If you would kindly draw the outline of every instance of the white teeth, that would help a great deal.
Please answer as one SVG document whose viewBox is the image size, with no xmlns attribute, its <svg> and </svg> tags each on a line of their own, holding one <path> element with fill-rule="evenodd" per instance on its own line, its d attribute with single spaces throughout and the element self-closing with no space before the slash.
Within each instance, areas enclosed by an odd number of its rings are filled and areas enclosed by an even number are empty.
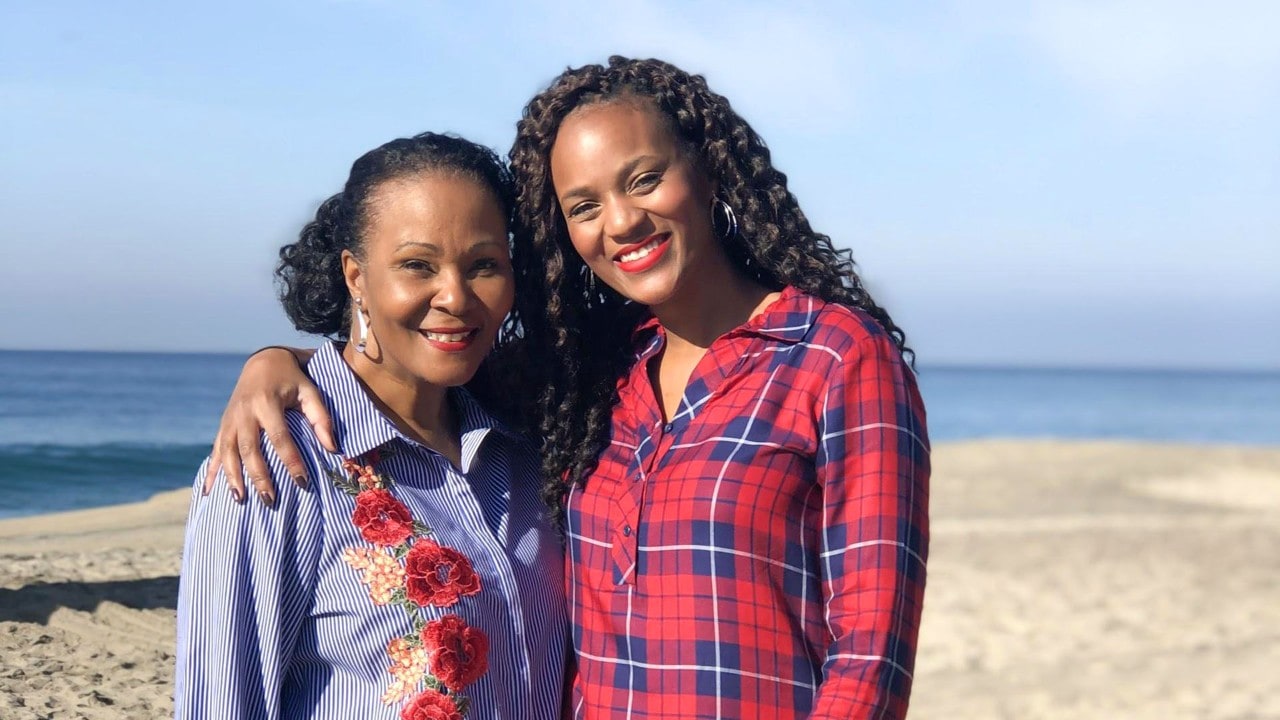
<svg viewBox="0 0 1280 720">
<path fill-rule="evenodd" d="M 655 239 L 654 241 L 636 250 L 624 254 L 619 257 L 619 262 L 631 262 L 647 256 L 657 248 L 661 239 Z"/>
<path fill-rule="evenodd" d="M 448 334 L 429 332 L 425 333 L 428 339 L 440 342 L 461 342 L 467 339 L 472 334 L 468 332 Z"/>
</svg>

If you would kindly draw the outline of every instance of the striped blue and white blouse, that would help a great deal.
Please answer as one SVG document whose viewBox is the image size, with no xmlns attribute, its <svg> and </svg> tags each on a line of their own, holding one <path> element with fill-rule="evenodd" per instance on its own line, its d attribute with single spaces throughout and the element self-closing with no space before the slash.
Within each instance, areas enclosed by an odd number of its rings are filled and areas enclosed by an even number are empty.
<svg viewBox="0 0 1280 720">
<path fill-rule="evenodd" d="M 341 457 L 323 450 L 303 416 L 292 411 L 286 419 L 313 481 L 304 490 L 296 487 L 273 450 L 265 448 L 279 498 L 273 508 L 256 501 L 236 504 L 223 486 L 202 498 L 203 467 L 197 475 L 185 541 L 178 608 L 178 652 L 175 683 L 176 718 L 312 719 L 397 718 L 403 703 L 384 705 L 380 699 L 392 681 L 386 644 L 411 630 L 410 616 L 398 605 L 375 606 L 357 573 L 341 559 L 345 547 L 369 547 L 350 520 L 354 501 L 330 482 L 325 469 L 340 470 Z M 489 635 L 489 671 L 463 692 L 473 701 L 467 718 L 559 718 L 562 698 L 567 632 L 562 576 L 563 554 L 558 535 L 546 521 L 538 493 L 537 455 L 525 439 L 499 425 L 460 387 L 449 391 L 461 427 L 462 465 L 460 470 L 440 455 L 405 436 L 372 403 L 334 345 L 324 343 L 307 368 L 326 400 L 342 455 L 353 458 L 376 448 L 392 449 L 376 468 L 394 480 L 393 494 L 434 531 L 436 540 L 469 556 L 483 589 L 446 609 L 423 608 L 424 620 L 452 612 Z"/>
</svg>

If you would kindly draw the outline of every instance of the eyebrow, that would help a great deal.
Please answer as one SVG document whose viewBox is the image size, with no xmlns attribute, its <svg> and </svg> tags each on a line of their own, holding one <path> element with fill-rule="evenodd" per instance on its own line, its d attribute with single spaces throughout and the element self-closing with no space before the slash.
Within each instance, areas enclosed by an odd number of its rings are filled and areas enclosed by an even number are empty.
<svg viewBox="0 0 1280 720">
<path fill-rule="evenodd" d="M 617 177 L 626 177 L 633 173 L 638 166 L 645 162 L 660 159 L 655 155 L 640 155 L 630 160 L 620 168 Z M 559 200 L 562 204 L 571 198 L 580 197 L 586 198 L 591 196 L 591 192 L 589 186 L 579 186 L 568 191 L 559 196 Z"/>
<path fill-rule="evenodd" d="M 407 240 L 402 242 L 396 246 L 394 252 L 398 252 L 410 247 L 416 247 L 421 248 L 430 253 L 438 256 L 442 251 L 440 247 L 434 244 L 420 241 Z M 471 252 L 486 246 L 494 246 L 503 249 L 507 249 L 507 244 L 504 240 L 492 239 L 486 239 L 475 242 L 466 248 L 466 252 Z"/>
</svg>

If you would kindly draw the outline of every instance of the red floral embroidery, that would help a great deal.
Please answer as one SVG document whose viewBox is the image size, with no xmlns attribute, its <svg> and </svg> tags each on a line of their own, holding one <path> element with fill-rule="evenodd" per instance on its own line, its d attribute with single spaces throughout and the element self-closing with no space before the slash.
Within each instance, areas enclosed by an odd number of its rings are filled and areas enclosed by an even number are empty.
<svg viewBox="0 0 1280 720">
<path fill-rule="evenodd" d="M 414 520 L 408 508 L 391 494 L 392 479 L 376 471 L 377 450 L 358 460 L 342 459 L 342 470 L 328 473 L 336 486 L 356 499 L 352 519 L 364 540 L 377 547 L 347 547 L 342 560 L 359 573 L 372 601 L 379 605 L 395 604 L 404 608 L 412 621 L 412 632 L 389 641 L 386 648 L 391 664 L 388 670 L 393 679 L 381 700 L 390 705 L 413 696 L 401 713 L 402 720 L 462 720 L 470 701 L 458 693 L 487 671 L 488 638 L 481 630 L 467 625 L 460 617 L 451 614 L 428 623 L 419 616 L 421 607 L 447 607 L 481 590 L 480 580 L 468 558 L 458 551 L 429 539 L 431 529 Z"/>
<path fill-rule="evenodd" d="M 451 614 L 428 623 L 421 632 L 421 638 L 429 656 L 431 672 L 451 691 L 456 693 L 482 676 L 488 669 L 487 657 L 489 644 L 487 636 L 480 630 L 470 626 L 459 616 Z"/>
<path fill-rule="evenodd" d="M 410 511 L 388 491 L 384 489 L 368 489 L 360 491 L 356 498 L 356 507 L 352 516 L 352 521 L 360 531 L 365 540 L 378 546 L 393 547 L 398 546 L 414 534 L 413 521 Z"/>
<path fill-rule="evenodd" d="M 414 697 L 410 703 L 402 710 L 400 716 L 402 720 L 461 720 L 463 716 L 451 698 L 435 690 L 428 689 Z"/>
<path fill-rule="evenodd" d="M 442 607 L 452 606 L 463 596 L 474 595 L 480 591 L 480 580 L 468 559 L 455 549 L 440 545 L 430 540 L 425 539 L 414 544 L 405 558 L 406 590 L 409 599 L 420 606 L 432 605 Z"/>
</svg>

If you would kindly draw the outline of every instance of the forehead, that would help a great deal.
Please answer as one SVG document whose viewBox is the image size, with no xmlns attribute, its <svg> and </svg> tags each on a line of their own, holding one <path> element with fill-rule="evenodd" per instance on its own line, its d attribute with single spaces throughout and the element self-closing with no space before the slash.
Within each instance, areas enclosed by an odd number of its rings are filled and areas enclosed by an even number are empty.
<svg viewBox="0 0 1280 720">
<path fill-rule="evenodd" d="M 445 169 L 428 171 L 394 177 L 381 182 L 369 193 L 368 200 L 375 214 L 398 211 L 446 219 L 465 216 L 457 210 L 482 208 L 490 204 L 494 211 L 500 213 L 499 203 L 492 190 L 479 180 L 461 172 Z"/>
<path fill-rule="evenodd" d="M 571 112 L 562 122 L 551 152 L 551 166 L 553 177 L 595 166 L 621 163 L 638 154 L 672 155 L 679 151 L 676 140 L 665 118 L 647 102 L 637 99 L 618 99 L 581 107 Z"/>
<path fill-rule="evenodd" d="M 506 222 L 499 203 L 492 191 L 481 182 L 465 174 L 447 171 L 432 171 L 383 181 L 370 195 L 368 201 L 369 231 L 367 239 L 373 241 L 389 236 L 405 239 L 443 241 L 451 239 L 477 240 L 479 235 L 506 234 Z"/>
</svg>

